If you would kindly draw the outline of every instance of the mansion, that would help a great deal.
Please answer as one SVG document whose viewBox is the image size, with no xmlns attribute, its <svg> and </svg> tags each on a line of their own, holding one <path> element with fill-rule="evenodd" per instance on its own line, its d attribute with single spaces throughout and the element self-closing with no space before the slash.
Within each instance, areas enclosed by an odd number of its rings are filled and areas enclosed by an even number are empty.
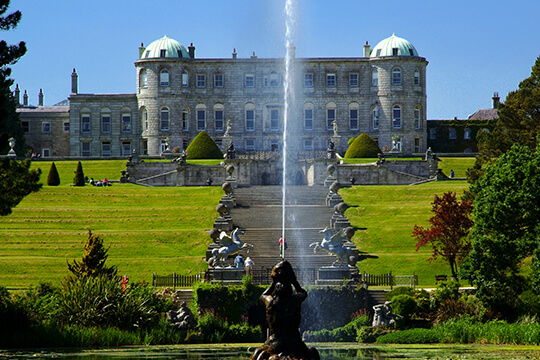
<svg viewBox="0 0 540 360">
<path fill-rule="evenodd" d="M 54 106 L 43 106 L 43 92 L 39 94 L 39 106 L 29 106 L 26 92 L 17 111 L 26 133 L 26 144 L 44 158 L 98 158 L 130 156 L 133 152 L 143 156 L 158 156 L 168 148 L 184 148 L 204 129 L 220 147 L 226 130 L 238 152 L 278 150 L 281 146 L 285 117 L 292 142 L 289 146 L 294 150 L 314 151 L 325 150 L 332 139 L 338 152 L 344 154 L 349 139 L 366 132 L 383 148 L 409 153 L 425 153 L 427 142 L 426 101 L 426 59 L 419 56 L 414 46 L 405 39 L 392 35 L 372 48 L 367 42 L 359 52 L 364 56 L 341 58 L 296 58 L 294 45 L 287 49 L 293 68 L 291 80 L 285 78 L 285 58 L 259 58 L 254 54 L 249 58 L 238 58 L 235 50 L 230 58 L 196 58 L 193 44 L 187 47 L 166 36 L 139 48 L 139 57 L 135 62 L 136 90 L 129 94 L 79 94 L 77 70 L 71 74 L 71 93 L 66 101 Z M 284 98 L 286 81 L 292 84 L 294 103 L 286 106 Z M 20 91 L 17 85 L 14 93 L 20 103 Z"/>
</svg>

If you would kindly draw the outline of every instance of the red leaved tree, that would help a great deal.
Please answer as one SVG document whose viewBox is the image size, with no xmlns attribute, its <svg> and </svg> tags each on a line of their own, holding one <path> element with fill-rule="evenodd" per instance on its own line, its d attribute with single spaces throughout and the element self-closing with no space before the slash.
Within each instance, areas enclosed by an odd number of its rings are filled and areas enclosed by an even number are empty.
<svg viewBox="0 0 540 360">
<path fill-rule="evenodd" d="M 459 202 L 456 197 L 456 193 L 448 192 L 441 197 L 435 195 L 432 211 L 435 215 L 428 220 L 432 227 L 426 228 L 416 225 L 415 224 L 412 236 L 418 240 L 416 247 L 417 252 L 421 246 L 432 246 L 433 252 L 428 261 L 435 260 L 439 255 L 449 263 L 453 279 L 457 279 L 457 269 L 462 259 L 468 255 L 472 244 L 468 238 L 468 233 L 474 222 L 469 217 L 472 211 L 472 203 L 468 201 Z"/>
</svg>

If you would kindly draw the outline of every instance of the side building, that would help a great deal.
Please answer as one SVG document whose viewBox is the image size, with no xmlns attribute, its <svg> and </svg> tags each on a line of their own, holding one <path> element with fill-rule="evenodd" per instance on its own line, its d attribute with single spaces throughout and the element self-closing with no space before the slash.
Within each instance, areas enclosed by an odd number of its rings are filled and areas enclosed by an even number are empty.
<svg viewBox="0 0 540 360">
<path fill-rule="evenodd" d="M 349 139 L 365 132 L 378 142 L 381 148 L 394 148 L 406 153 L 422 153 L 427 149 L 426 94 L 426 68 L 428 63 L 407 40 L 392 35 L 372 48 L 366 42 L 362 57 L 340 58 L 295 58 L 295 47 L 288 48 L 294 68 L 292 79 L 285 79 L 285 58 L 259 58 L 254 54 L 249 58 L 239 58 L 234 50 L 230 58 L 210 59 L 196 59 L 193 43 L 187 48 L 167 36 L 139 48 L 139 58 L 135 62 L 137 85 L 135 94 L 84 94 L 78 92 L 78 77 L 75 69 L 71 75 L 72 92 L 69 98 L 69 154 L 56 152 L 56 156 L 83 157 L 111 157 L 126 156 L 134 152 L 141 155 L 158 156 L 167 148 L 186 148 L 197 134 L 204 129 L 220 146 L 229 121 L 231 127 L 229 133 L 238 152 L 280 150 L 286 109 L 288 128 L 293 139 L 292 150 L 325 150 L 333 138 L 338 152 L 344 153 Z M 293 84 L 295 102 L 286 107 L 284 95 L 286 80 Z M 23 111 L 22 107 L 19 112 L 22 121 L 30 116 L 31 111 Z M 37 151 L 42 148 L 38 142 L 32 142 L 32 147 Z M 47 118 L 47 111 L 40 111 L 41 119 Z"/>
</svg>

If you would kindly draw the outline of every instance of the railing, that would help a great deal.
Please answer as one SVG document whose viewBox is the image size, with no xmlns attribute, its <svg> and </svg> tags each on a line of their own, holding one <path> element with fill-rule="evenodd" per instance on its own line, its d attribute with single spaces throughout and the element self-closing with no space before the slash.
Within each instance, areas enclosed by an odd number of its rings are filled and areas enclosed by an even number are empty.
<svg viewBox="0 0 540 360">
<path fill-rule="evenodd" d="M 195 282 L 199 282 L 203 279 L 200 274 L 194 275 L 180 275 L 175 273 L 168 275 L 160 276 L 155 273 L 154 272 L 152 284 L 154 288 L 159 287 L 170 287 L 174 288 L 179 287 L 191 287 Z"/>
<path fill-rule="evenodd" d="M 364 273 L 358 275 L 358 280 L 368 286 L 390 286 L 391 290 L 395 286 L 408 286 L 414 288 L 418 283 L 418 278 L 416 274 L 410 275 L 392 275 L 392 273 L 377 275 L 368 274 L 364 272 Z"/>
</svg>

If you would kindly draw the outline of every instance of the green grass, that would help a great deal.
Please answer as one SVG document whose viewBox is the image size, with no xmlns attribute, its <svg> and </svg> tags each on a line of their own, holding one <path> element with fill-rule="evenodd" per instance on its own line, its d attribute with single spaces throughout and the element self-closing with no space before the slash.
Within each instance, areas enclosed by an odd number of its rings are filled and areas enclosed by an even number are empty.
<svg viewBox="0 0 540 360">
<path fill-rule="evenodd" d="M 71 186 L 77 161 L 57 161 L 56 164 L 62 184 L 57 187 L 43 186 L 42 190 L 27 197 L 7 217 L 0 217 L 0 284 L 12 288 L 25 288 L 43 281 L 59 282 L 68 273 L 66 262 L 81 258 L 89 229 L 103 236 L 106 246 L 110 246 L 108 263 L 117 265 L 121 274 L 128 274 L 132 281 L 144 280 L 150 282 L 153 273 L 164 274 L 175 272 L 182 274 L 196 273 L 207 267 L 203 259 L 210 239 L 206 232 L 211 228 L 216 217 L 215 208 L 222 194 L 220 187 L 163 187 L 151 188 L 118 183 L 106 188 Z M 397 275 L 417 273 L 421 285 L 434 285 L 434 274 L 449 274 L 448 266 L 441 260 L 430 263 L 425 260 L 429 257 L 429 249 L 415 252 L 415 241 L 410 235 L 415 224 L 427 225 L 434 195 L 456 190 L 460 195 L 469 185 L 464 181 L 445 181 L 413 186 L 356 186 L 340 191 L 345 201 L 360 206 L 346 211 L 352 225 L 369 228 L 365 231 L 358 231 L 353 239 L 360 250 L 379 256 L 379 259 L 368 259 L 359 264 L 359 270 L 377 274 L 390 271 Z M 125 160 L 82 161 L 85 174 L 96 179 L 118 180 L 125 165 Z M 475 160 L 470 158 L 444 158 L 440 165 L 453 166 L 456 176 Z M 46 181 L 50 165 L 49 161 L 37 161 L 31 165 L 42 169 L 42 182 Z"/>
</svg>

